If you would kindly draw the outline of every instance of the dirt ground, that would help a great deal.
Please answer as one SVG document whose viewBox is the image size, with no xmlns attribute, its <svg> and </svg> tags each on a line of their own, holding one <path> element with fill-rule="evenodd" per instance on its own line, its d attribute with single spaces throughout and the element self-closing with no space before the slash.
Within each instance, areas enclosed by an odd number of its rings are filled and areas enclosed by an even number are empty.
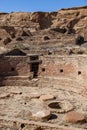
<svg viewBox="0 0 87 130">
<path fill-rule="evenodd" d="M 81 113 L 87 118 L 87 98 L 85 94 L 84 93 L 85 90 L 79 88 L 81 86 L 78 86 L 78 90 L 78 91 L 72 87 L 70 88 L 63 86 L 59 85 L 61 86 L 45 87 L 32 87 L 32 86 L 27 87 L 21 86 L 22 87 L 15 86 L 17 87 L 11 86 L 0 87 L 0 119 L 16 119 L 22 120 L 20 119 L 32 121 L 33 120 L 30 113 L 34 106 L 38 103 L 39 99 L 40 96 L 46 94 L 54 95 L 56 98 L 56 99 L 45 101 L 44 102 L 48 107 L 50 103 L 55 102 L 65 102 L 66 106 L 66 111 L 60 111 L 60 112 L 56 109 L 57 110 L 53 111 L 51 117 L 50 116 L 49 120 L 45 121 L 44 122 L 52 124 L 56 124 L 59 126 L 66 126 L 68 127 L 73 126 L 74 128 L 78 128 L 87 129 L 87 122 L 83 123 L 79 123 L 73 124 L 65 122 L 64 118 L 65 114 L 69 111 L 74 110 Z M 60 109 L 62 108 L 57 108 Z M 37 122 L 39 121 L 34 121 Z"/>
</svg>

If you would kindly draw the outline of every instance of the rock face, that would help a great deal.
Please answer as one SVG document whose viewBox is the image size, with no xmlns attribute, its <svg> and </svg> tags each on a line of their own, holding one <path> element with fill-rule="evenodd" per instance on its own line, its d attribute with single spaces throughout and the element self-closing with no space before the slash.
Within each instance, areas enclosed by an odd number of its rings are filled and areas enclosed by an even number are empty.
<svg viewBox="0 0 87 130">
<path fill-rule="evenodd" d="M 7 13 L 0 13 L 0 71 L 0 80 L 1 86 L 7 86 L 5 87 L 0 87 L 0 130 L 23 130 L 51 130 L 79 130 L 87 129 L 87 123 L 84 122 L 85 120 L 84 116 L 80 113 L 83 113 L 86 115 L 87 111 L 87 94 L 87 81 L 86 83 L 87 75 L 87 55 L 81 55 L 83 54 L 87 54 L 87 7 L 77 7 L 79 8 L 62 9 L 58 12 L 49 12 L 51 13 L 43 12 L 28 13 L 26 12 L 14 12 L 9 14 Z M 66 122 L 63 122 L 62 117 L 66 116 L 64 118 Z M 69 56 L 73 54 L 81 54 L 77 56 L 75 55 Z M 68 124 L 70 123 L 79 123 L 77 124 Z M 79 113 L 74 111 L 82 111 Z M 73 127 L 79 127 L 76 129 Z M 53 95 L 48 94 L 52 93 Z"/>
<path fill-rule="evenodd" d="M 20 43 L 25 45 L 25 43 L 29 45 L 30 46 L 29 49 L 40 50 L 52 49 L 52 50 L 60 48 L 58 47 L 71 46 L 80 46 L 86 42 L 87 40 L 87 7 L 77 7 L 79 8 L 61 9 L 60 11 L 56 12 L 49 12 L 51 13 L 45 12 L 36 12 L 32 13 L 24 12 L 13 12 L 9 14 L 7 13 L 0 13 L 0 44 L 2 47 L 5 43 L 5 46 L 9 48 L 13 48 L 15 45 Z M 77 37 L 83 38 L 82 41 L 80 39 L 80 43 L 77 44 L 76 40 L 78 40 Z M 37 43 L 37 47 L 35 49 L 34 45 L 36 45 Z M 66 54 L 66 50 L 62 52 Z M 78 51 L 76 52 L 72 52 L 74 53 L 78 53 Z M 5 40 L 3 42 L 3 39 L 7 39 Z M 49 43 L 49 47 L 47 46 Z M 82 53 L 86 53 L 86 50 L 85 52 Z M 85 49 L 85 46 L 84 47 Z"/>
<path fill-rule="evenodd" d="M 70 112 L 65 115 L 65 121 L 69 122 L 70 123 L 76 123 L 85 121 L 85 120 L 84 116 L 80 113 L 73 111 Z"/>
</svg>

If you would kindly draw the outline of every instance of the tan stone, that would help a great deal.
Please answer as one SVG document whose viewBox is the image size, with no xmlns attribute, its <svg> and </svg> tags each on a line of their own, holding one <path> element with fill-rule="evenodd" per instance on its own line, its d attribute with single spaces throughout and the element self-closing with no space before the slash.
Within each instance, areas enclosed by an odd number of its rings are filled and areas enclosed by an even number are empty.
<svg viewBox="0 0 87 130">
<path fill-rule="evenodd" d="M 72 112 L 69 112 L 65 115 L 64 120 L 67 122 L 73 123 L 77 123 L 80 122 L 85 121 L 85 117 L 80 113 L 74 111 L 70 111 Z"/>
<path fill-rule="evenodd" d="M 34 100 L 33 104 L 34 102 L 34 106 L 32 103 L 33 106 L 31 112 L 32 119 L 36 120 L 45 121 L 43 120 L 48 120 L 51 115 L 51 113 L 48 107 L 42 102 L 38 100 Z"/>
<path fill-rule="evenodd" d="M 0 97 L 0 99 L 4 99 L 10 97 L 10 94 L 6 93 L 8 94 L 4 93 L 6 94 L 1 94 Z"/>
<path fill-rule="evenodd" d="M 52 100 L 56 98 L 56 97 L 50 94 L 46 94 L 48 95 L 41 95 L 39 99 L 44 101 L 48 100 Z"/>
<path fill-rule="evenodd" d="M 30 98 L 39 98 L 40 96 L 40 94 L 36 92 L 30 94 Z"/>
</svg>

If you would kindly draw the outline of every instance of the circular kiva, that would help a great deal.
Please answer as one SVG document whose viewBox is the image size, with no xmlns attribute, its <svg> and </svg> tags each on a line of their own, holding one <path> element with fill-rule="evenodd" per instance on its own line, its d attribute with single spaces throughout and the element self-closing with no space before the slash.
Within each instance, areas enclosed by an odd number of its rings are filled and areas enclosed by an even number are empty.
<svg viewBox="0 0 87 130">
<path fill-rule="evenodd" d="M 68 101 L 64 100 L 62 101 L 56 101 L 50 102 L 48 103 L 48 107 L 49 107 L 51 112 L 61 113 L 65 113 L 70 111 L 74 109 L 73 105 Z"/>
</svg>

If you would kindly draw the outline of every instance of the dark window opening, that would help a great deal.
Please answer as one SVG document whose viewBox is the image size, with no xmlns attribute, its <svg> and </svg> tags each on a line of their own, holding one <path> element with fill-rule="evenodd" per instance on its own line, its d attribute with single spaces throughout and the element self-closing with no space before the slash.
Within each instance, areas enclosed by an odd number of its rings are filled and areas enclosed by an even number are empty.
<svg viewBox="0 0 87 130">
<path fill-rule="evenodd" d="M 60 69 L 60 73 L 63 73 L 63 69 Z"/>
<path fill-rule="evenodd" d="M 15 71 L 15 67 L 14 69 L 12 66 L 11 71 Z"/>
<path fill-rule="evenodd" d="M 78 71 L 78 75 L 81 75 L 81 71 Z"/>
<path fill-rule="evenodd" d="M 32 63 L 30 66 L 30 71 L 33 72 L 33 78 L 36 78 L 38 75 L 39 63 L 35 62 L 37 63 Z M 35 55 L 36 56 L 30 56 L 30 61 L 34 61 L 39 59 L 39 57 Z"/>
<path fill-rule="evenodd" d="M 26 105 L 28 103 L 25 102 L 24 104 Z"/>
<path fill-rule="evenodd" d="M 42 71 L 45 72 L 45 68 L 42 68 Z"/>
<path fill-rule="evenodd" d="M 32 61 L 33 60 L 38 60 L 39 57 L 37 56 L 30 56 L 30 60 Z"/>
<path fill-rule="evenodd" d="M 30 66 L 30 72 L 33 72 L 33 78 L 39 77 L 38 76 L 39 63 L 32 63 Z"/>
</svg>

